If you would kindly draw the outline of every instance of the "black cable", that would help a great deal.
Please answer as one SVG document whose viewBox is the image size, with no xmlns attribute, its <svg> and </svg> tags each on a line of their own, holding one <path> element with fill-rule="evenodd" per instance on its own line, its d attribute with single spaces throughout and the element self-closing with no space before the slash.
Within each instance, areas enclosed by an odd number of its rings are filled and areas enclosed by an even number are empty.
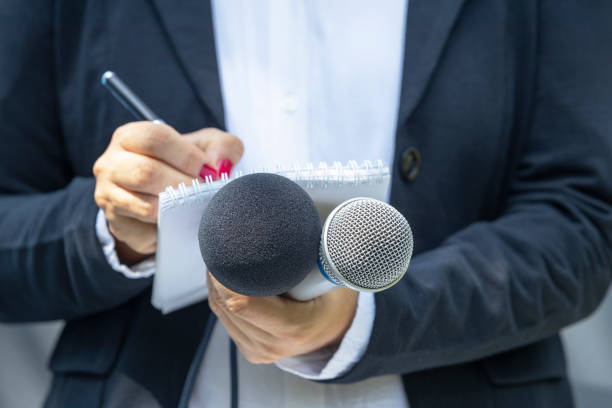
<svg viewBox="0 0 612 408">
<path fill-rule="evenodd" d="M 230 370 L 231 392 L 231 408 L 238 408 L 238 372 L 237 357 L 236 346 L 233 340 L 230 337 Z"/>
<path fill-rule="evenodd" d="M 199 345 L 186 378 L 181 395 L 178 407 L 181 408 L 187 408 L 200 367 L 212 335 L 213 330 L 217 319 L 216 315 L 210 312 L 204 331 L 202 339 Z"/>
</svg>

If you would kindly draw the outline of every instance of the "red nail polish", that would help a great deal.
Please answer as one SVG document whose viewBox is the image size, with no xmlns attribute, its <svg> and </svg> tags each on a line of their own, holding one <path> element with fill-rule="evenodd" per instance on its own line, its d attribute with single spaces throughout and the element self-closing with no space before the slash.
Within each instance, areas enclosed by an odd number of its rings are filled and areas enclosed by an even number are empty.
<svg viewBox="0 0 612 408">
<path fill-rule="evenodd" d="M 204 164 L 199 174 L 201 178 L 205 180 L 209 177 L 214 181 L 218 178 L 218 175 L 217 170 L 207 164 Z"/>
<path fill-rule="evenodd" d="M 224 172 L 229 177 L 230 174 L 233 167 L 233 165 L 231 161 L 226 159 L 223 159 L 218 162 L 219 176 L 221 176 Z"/>
</svg>

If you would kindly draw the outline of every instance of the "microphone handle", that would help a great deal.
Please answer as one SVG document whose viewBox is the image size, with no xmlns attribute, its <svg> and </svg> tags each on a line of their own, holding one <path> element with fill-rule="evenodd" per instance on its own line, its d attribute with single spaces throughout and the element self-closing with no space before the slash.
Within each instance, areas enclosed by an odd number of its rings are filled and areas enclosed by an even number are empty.
<svg viewBox="0 0 612 408">
<path fill-rule="evenodd" d="M 318 266 L 308 274 L 305 279 L 287 293 L 292 299 L 300 301 L 307 301 L 322 295 L 334 289 L 340 288 L 341 286 L 334 283 L 324 276 Z"/>
</svg>

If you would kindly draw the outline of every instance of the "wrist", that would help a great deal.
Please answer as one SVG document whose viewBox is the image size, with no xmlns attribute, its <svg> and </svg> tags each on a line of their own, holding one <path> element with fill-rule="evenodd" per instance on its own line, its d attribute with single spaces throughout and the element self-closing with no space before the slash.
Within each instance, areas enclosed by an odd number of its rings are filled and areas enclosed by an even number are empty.
<svg viewBox="0 0 612 408">
<path fill-rule="evenodd" d="M 132 266 L 142 261 L 151 255 L 138 252 L 133 249 L 126 243 L 115 238 L 115 250 L 117 254 L 119 260 L 121 264 L 128 266 Z"/>
<path fill-rule="evenodd" d="M 347 332 L 350 328 L 354 319 L 358 302 L 358 292 L 350 289 L 342 288 L 328 293 L 336 298 L 331 299 L 334 304 L 332 310 L 336 312 L 331 314 L 326 313 L 330 318 L 330 326 L 332 330 L 330 332 L 334 334 L 329 341 L 324 344 L 323 347 L 335 349 L 339 346 Z"/>
<path fill-rule="evenodd" d="M 276 363 L 279 368 L 303 378 L 315 380 L 328 380 L 337 378 L 350 370 L 363 356 L 369 343 L 374 323 L 376 306 L 373 293 L 361 292 L 357 296 L 357 307 L 350 328 L 345 332 L 341 341 L 335 348 L 329 347 L 324 347 L 307 354 L 290 357 L 279 360 Z"/>
</svg>

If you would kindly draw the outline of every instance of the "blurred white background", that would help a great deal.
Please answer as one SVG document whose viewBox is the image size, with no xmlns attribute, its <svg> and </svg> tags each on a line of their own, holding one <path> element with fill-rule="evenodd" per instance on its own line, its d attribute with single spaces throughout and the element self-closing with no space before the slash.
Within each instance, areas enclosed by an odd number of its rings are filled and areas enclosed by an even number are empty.
<svg viewBox="0 0 612 408">
<path fill-rule="evenodd" d="M 588 318 L 570 327 L 564 331 L 563 336 L 570 374 L 574 390 L 577 408 L 609 408 L 612 404 L 612 288 L 603 303 L 595 313 Z"/>
<path fill-rule="evenodd" d="M 41 407 L 51 380 L 51 376 L 47 368 L 47 362 L 61 328 L 62 324 L 58 322 L 23 324 L 14 325 L 10 324 L 0 324 L 0 408 L 37 408 Z"/>
</svg>

